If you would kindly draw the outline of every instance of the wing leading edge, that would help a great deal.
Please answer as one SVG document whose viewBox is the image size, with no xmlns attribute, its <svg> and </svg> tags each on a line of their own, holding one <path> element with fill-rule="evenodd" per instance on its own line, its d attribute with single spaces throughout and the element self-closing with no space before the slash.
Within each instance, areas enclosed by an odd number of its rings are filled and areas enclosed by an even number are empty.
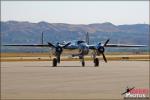
<svg viewBox="0 0 150 100">
<path fill-rule="evenodd" d="M 21 47 L 25 46 L 26 47 L 52 47 L 50 45 L 46 44 L 30 44 L 32 45 L 28 44 L 8 44 L 6 45 L 2 45 L 5 46 L 17 46 Z M 108 44 L 104 47 L 147 47 L 147 45 L 133 45 L 119 44 Z M 68 46 L 64 48 L 68 49 L 77 49 L 78 47 L 74 45 L 66 45 Z M 88 45 L 90 49 L 95 49 L 95 45 Z"/>
<path fill-rule="evenodd" d="M 108 44 L 104 47 L 147 47 L 147 45 L 133 45 L 121 44 Z"/>
<path fill-rule="evenodd" d="M 2 45 L 5 46 L 15 46 L 24 47 L 22 46 L 29 47 L 49 47 L 49 45 L 45 44 L 46 45 L 40 44 L 30 44 L 32 45 L 28 44 L 8 44 L 6 45 Z"/>
</svg>

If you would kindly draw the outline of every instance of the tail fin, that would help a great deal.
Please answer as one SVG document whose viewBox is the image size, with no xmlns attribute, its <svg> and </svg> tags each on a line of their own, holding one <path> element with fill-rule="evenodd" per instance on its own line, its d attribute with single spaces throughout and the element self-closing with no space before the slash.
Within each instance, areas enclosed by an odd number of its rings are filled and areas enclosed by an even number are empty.
<svg viewBox="0 0 150 100">
<path fill-rule="evenodd" d="M 43 37 L 44 39 L 44 32 L 42 32 L 41 43 L 42 45 L 43 43 L 43 39 L 44 41 Z"/>
<path fill-rule="evenodd" d="M 86 42 L 89 46 L 89 33 L 87 31 L 86 36 Z"/>
</svg>

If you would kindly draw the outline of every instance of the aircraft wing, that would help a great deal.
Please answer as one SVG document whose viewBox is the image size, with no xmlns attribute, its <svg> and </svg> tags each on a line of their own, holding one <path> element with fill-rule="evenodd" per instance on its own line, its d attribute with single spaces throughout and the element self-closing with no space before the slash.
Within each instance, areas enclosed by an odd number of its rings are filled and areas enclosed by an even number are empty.
<svg viewBox="0 0 150 100">
<path fill-rule="evenodd" d="M 73 50 L 78 49 L 78 46 L 74 45 L 69 45 L 63 49 Z"/>
<path fill-rule="evenodd" d="M 5 46 L 12 46 L 25 47 L 49 47 L 49 45 L 47 44 L 30 44 L 32 45 L 28 44 L 8 44 L 6 45 L 2 45 Z"/>
<path fill-rule="evenodd" d="M 127 93 L 129 92 L 125 92 L 120 95 L 123 95 Z"/>
<path fill-rule="evenodd" d="M 121 44 L 108 44 L 104 47 L 147 47 L 147 45 L 133 45 Z M 96 47 L 96 45 L 89 45 L 89 49 L 95 49 Z"/>
<path fill-rule="evenodd" d="M 108 44 L 104 47 L 147 47 L 147 45 L 133 45 L 121 44 Z"/>
<path fill-rule="evenodd" d="M 7 46 L 20 47 L 52 47 L 54 46 L 50 43 L 46 44 L 11 44 L 1 45 L 3 46 Z M 69 45 L 65 47 L 64 48 L 64 49 L 71 50 L 79 49 L 78 48 L 78 46 L 74 45 Z"/>
<path fill-rule="evenodd" d="M 96 45 L 88 45 L 89 49 L 95 49 Z"/>
</svg>

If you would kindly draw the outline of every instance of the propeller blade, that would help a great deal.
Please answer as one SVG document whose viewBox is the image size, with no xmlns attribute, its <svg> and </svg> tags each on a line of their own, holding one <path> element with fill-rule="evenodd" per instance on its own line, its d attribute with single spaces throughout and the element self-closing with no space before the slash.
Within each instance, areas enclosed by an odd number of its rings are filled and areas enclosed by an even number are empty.
<svg viewBox="0 0 150 100">
<path fill-rule="evenodd" d="M 104 44 L 105 47 L 109 41 L 109 38 Z"/>
<path fill-rule="evenodd" d="M 48 42 L 48 44 L 51 48 L 52 47 L 56 48 L 52 43 Z"/>
<path fill-rule="evenodd" d="M 64 48 L 71 44 L 71 42 L 68 43 L 62 47 Z"/>
<path fill-rule="evenodd" d="M 103 58 L 106 63 L 107 63 L 107 60 L 103 52 L 102 54 Z"/>
</svg>

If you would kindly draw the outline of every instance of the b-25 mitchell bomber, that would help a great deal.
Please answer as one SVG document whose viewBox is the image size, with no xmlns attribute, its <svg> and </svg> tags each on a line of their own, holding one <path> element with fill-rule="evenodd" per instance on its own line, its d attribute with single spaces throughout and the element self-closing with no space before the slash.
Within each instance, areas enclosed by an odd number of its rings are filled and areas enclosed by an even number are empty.
<svg viewBox="0 0 150 100">
<path fill-rule="evenodd" d="M 17 46 L 34 47 L 48 47 L 52 48 L 52 53 L 55 57 L 53 58 L 53 62 L 52 66 L 54 67 L 57 66 L 58 63 L 60 63 L 60 58 L 62 53 L 64 49 L 71 50 L 78 50 L 78 54 L 72 54 L 72 57 L 78 56 L 81 61 L 83 67 L 85 66 L 85 62 L 84 57 L 89 54 L 89 51 L 92 50 L 92 54 L 94 65 L 95 67 L 99 66 L 99 59 L 95 56 L 99 56 L 102 55 L 105 62 L 107 63 L 107 60 L 105 56 L 105 47 L 146 47 L 146 45 L 135 45 L 119 44 L 109 44 L 107 43 L 111 40 L 109 39 L 108 38 L 104 44 L 103 44 L 99 42 L 98 44 L 94 45 L 90 45 L 89 42 L 89 37 L 88 32 L 86 36 L 86 41 L 82 40 L 79 40 L 75 42 L 75 44 L 71 42 L 65 43 L 59 43 L 59 42 L 55 44 L 53 44 L 49 42 L 46 43 L 48 44 L 43 44 L 43 32 L 42 35 L 42 44 L 33 44 L 29 45 L 23 44 L 8 44 L 3 46 Z"/>
</svg>

